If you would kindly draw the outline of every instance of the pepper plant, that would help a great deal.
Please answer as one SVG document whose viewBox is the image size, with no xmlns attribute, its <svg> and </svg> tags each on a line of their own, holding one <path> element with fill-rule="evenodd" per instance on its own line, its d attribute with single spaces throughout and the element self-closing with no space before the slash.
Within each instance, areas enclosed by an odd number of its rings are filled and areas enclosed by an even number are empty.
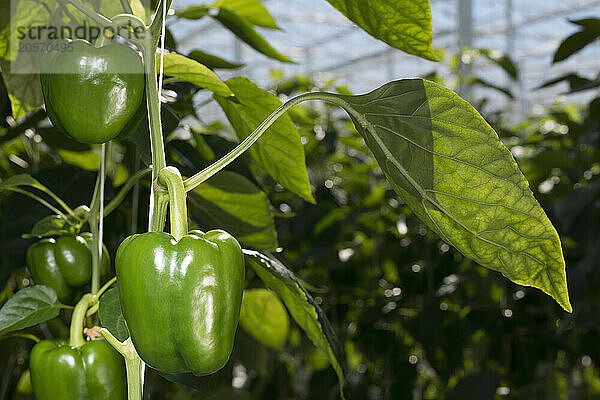
<svg viewBox="0 0 600 400">
<path fill-rule="evenodd" d="M 32 350 L 30 366 L 33 389 L 39 398 L 58 398 L 65 393 L 83 399 L 124 397 L 124 373 L 127 377 L 127 399 L 141 399 L 145 365 L 167 379 L 194 387 L 199 377 L 216 373 L 229 361 L 239 321 L 250 334 L 274 348 L 282 346 L 276 334 L 260 335 L 273 329 L 267 317 L 252 325 L 251 301 L 269 303 L 269 310 L 291 317 L 329 361 L 339 380 L 340 396 L 344 396 L 344 374 L 338 340 L 322 310 L 300 279 L 270 252 L 278 248 L 266 195 L 253 183 L 269 180 L 309 202 L 314 201 L 305 164 L 304 148 L 294 123 L 301 119 L 301 104 L 312 100 L 344 109 L 394 191 L 421 221 L 445 242 L 484 267 L 499 272 L 517 284 L 534 287 L 548 294 L 566 311 L 571 313 L 561 244 L 558 234 L 536 200 L 517 164 L 494 130 L 472 106 L 449 89 L 426 79 L 407 79 L 390 82 L 364 95 L 316 91 L 298 95 L 284 103 L 242 76 L 222 81 L 213 70 L 237 66 L 199 50 L 186 56 L 169 50 L 173 45 L 166 23 L 171 0 L 158 1 L 151 9 L 135 1 L 121 1 L 119 13 L 110 5 L 78 0 L 56 0 L 38 7 L 19 1 L 15 14 L 49 18 L 57 14 L 92 21 L 101 31 L 93 43 L 63 38 L 47 46 L 32 84 L 41 98 L 35 99 L 18 90 L 18 73 L 9 69 L 20 61 L 12 46 L 19 36 L 10 29 L 3 31 L 3 70 L 12 109 L 10 136 L 37 127 L 47 116 L 56 130 L 73 139 L 69 146 L 94 154 L 89 144 L 101 144 L 101 160 L 91 204 L 74 208 L 32 176 L 23 173 L 1 181 L 0 190 L 30 196 L 54 212 L 34 225 L 27 237 L 38 239 L 28 250 L 27 264 L 36 285 L 21 290 L 0 309 L 0 334 L 31 335 L 21 330 L 55 319 L 62 311 L 71 318 L 68 343 L 39 342 Z M 405 52 L 434 61 L 442 55 L 432 48 L 431 18 L 428 0 L 381 1 L 327 0 L 333 6 L 376 39 Z M 274 20 L 258 0 L 220 0 L 213 4 L 192 6 L 175 12 L 175 18 L 194 19 L 213 18 L 263 55 L 284 62 L 292 61 L 269 44 L 253 27 L 278 28 Z M 165 87 L 186 100 L 200 90 L 210 91 L 240 140 L 217 157 L 200 130 L 187 129 L 187 144 L 167 142 L 182 116 L 194 116 L 188 102 L 165 100 Z M 113 258 L 103 244 L 104 218 L 121 207 L 130 190 L 149 176 L 147 232 L 123 238 Z M 134 167 L 110 202 L 104 203 L 107 172 L 116 180 L 119 169 L 115 148 L 132 150 L 149 168 Z M 60 368 L 63 386 L 52 386 L 47 373 L 63 356 L 72 358 L 71 368 Z M 245 270 L 255 274 L 270 291 L 244 290 Z M 251 168 L 240 171 L 239 160 L 250 159 Z M 86 344 L 83 338 L 84 320 L 89 339 L 105 339 Z M 114 259 L 116 277 L 105 281 L 110 274 L 110 259 Z M 189 230 L 190 221 L 201 227 L 226 229 Z M 97 363 L 86 360 L 84 355 L 97 353 Z M 74 152 L 57 154 L 67 160 Z M 51 142 L 49 133 L 40 140 Z"/>
</svg>

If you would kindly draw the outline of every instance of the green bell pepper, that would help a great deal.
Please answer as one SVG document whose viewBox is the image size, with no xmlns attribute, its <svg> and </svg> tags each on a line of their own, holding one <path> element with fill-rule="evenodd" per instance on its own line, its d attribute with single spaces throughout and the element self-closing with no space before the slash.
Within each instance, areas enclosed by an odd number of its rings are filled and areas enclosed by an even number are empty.
<svg viewBox="0 0 600 400">
<path fill-rule="evenodd" d="M 26 261 L 35 283 L 44 285 L 54 289 L 60 301 L 64 303 L 70 302 L 76 288 L 84 286 L 90 282 L 92 273 L 92 256 L 91 252 L 92 240 L 92 235 L 86 232 L 79 235 L 67 235 L 56 238 L 43 239 L 31 245 L 27 250 Z M 103 252 L 101 270 L 101 279 L 107 279 L 111 272 L 110 257 L 107 249 L 103 245 Z"/>
<path fill-rule="evenodd" d="M 126 136 L 136 130 L 145 115 L 145 76 L 141 57 L 132 49 L 124 44 L 114 43 L 98 48 L 93 47 L 90 43 L 84 40 L 60 40 L 53 43 L 52 48 L 42 59 L 41 70 L 41 85 L 48 115 L 55 127 L 79 142 L 88 143 L 103 143 L 116 138 Z"/>
<path fill-rule="evenodd" d="M 244 260 L 240 245 L 234 237 L 221 230 L 214 230 L 206 233 L 193 231 L 177 240 L 170 234 L 159 232 L 152 232 L 130 236 L 119 246 L 115 263 L 118 289 L 123 313 L 134 345 L 141 358 L 152 368 L 165 373 L 192 373 L 198 376 L 210 374 L 219 370 L 226 364 L 231 354 L 239 318 L 245 275 Z"/>
<path fill-rule="evenodd" d="M 36 344 L 31 351 L 29 364 L 33 391 L 38 400 L 127 400 L 127 393 L 125 363 L 120 354 L 104 341 L 97 341 L 85 342 L 82 335 L 83 325 L 86 310 L 93 302 L 91 295 L 85 295 L 75 308 L 71 324 L 71 337 L 69 343 L 44 340 Z"/>
</svg>

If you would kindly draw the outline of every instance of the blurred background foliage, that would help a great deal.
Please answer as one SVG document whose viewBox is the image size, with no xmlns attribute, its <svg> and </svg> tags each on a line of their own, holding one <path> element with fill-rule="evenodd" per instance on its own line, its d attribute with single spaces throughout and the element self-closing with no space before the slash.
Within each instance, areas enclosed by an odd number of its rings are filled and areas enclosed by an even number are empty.
<svg viewBox="0 0 600 400">
<path fill-rule="evenodd" d="M 198 228 L 224 227 L 248 245 L 270 249 L 299 276 L 328 316 L 343 350 L 347 399 L 600 399 L 600 240 L 600 96 L 585 106 L 557 103 L 537 109 L 535 114 L 515 123 L 509 109 L 486 113 L 487 98 L 470 99 L 489 121 L 512 152 L 536 196 L 561 235 L 574 314 L 565 314 L 553 300 L 539 291 L 516 285 L 462 256 L 419 222 L 393 191 L 345 113 L 324 103 L 296 107 L 290 114 L 302 137 L 315 204 L 308 203 L 276 183 L 247 155 L 227 167 L 228 175 L 190 196 L 191 217 Z M 249 313 L 238 333 L 233 357 L 223 371 L 194 383 L 198 391 L 165 380 L 151 370 L 147 373 L 145 399 L 337 399 L 337 379 L 324 354 L 317 350 L 278 304 L 268 303 L 269 292 L 245 300 L 245 307 L 267 307 L 273 331 L 263 338 L 251 328 L 260 317 Z M 16 119 L 4 85 L 0 80 L 0 178 L 29 172 L 73 206 L 89 202 L 100 159 L 98 149 L 74 142 L 59 134 L 48 122 L 43 108 Z M 191 101 L 201 89 L 189 83 L 167 83 L 163 110 L 169 162 L 189 176 L 235 147 L 234 134 L 225 122 L 204 123 L 201 107 Z M 0 304 L 32 281 L 23 263 L 25 251 L 30 242 L 20 237 L 49 211 L 22 195 L 10 195 L 0 202 Z M 28 371 L 28 354 L 33 342 L 21 338 L 5 337 L 0 342 L 0 399 L 31 399 Z M 149 182 L 143 181 L 105 221 L 105 241 L 112 256 L 121 240 L 131 232 L 145 230 Z M 469 85 L 483 85 L 511 98 L 510 88 L 497 87 L 485 81 L 485 74 L 464 76 L 460 70 L 465 58 L 483 57 L 500 66 L 511 80 L 518 81 L 518 71 L 508 56 L 498 57 L 486 49 L 469 49 L 458 55 L 447 54 L 444 66 L 453 72 L 452 78 L 443 79 L 434 72 L 426 77 L 456 89 Z M 143 138 L 146 133 L 143 126 L 133 140 L 113 143 L 106 197 L 110 199 L 131 174 L 143 167 Z M 317 83 L 307 76 L 286 76 L 273 69 L 270 92 L 284 99 L 315 88 L 349 94 L 353 88 L 338 86 L 335 80 Z M 65 315 L 30 331 L 41 337 L 65 337 Z M 597 91 L 598 82 L 575 80 L 577 70 L 561 79 L 570 83 L 570 91 Z M 246 211 L 261 209 L 261 203 L 267 210 L 262 228 L 246 224 L 242 217 Z M 236 68 L 202 54 L 195 55 L 216 68 Z M 565 48 L 592 43 L 586 35 L 584 44 L 561 44 L 558 60 L 571 56 Z M 247 288 L 262 288 L 261 281 L 248 269 Z M 226 196 L 239 202 L 225 207 L 222 200 Z M 177 49 L 173 38 L 169 48 Z"/>
</svg>

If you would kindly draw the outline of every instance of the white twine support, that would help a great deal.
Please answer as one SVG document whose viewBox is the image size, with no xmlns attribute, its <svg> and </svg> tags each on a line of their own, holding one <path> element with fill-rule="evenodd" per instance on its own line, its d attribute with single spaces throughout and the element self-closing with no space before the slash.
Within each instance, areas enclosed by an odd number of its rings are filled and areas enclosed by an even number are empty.
<svg viewBox="0 0 600 400">
<path fill-rule="evenodd" d="M 99 228 L 98 233 L 99 239 L 98 243 L 99 249 L 98 248 L 99 260 L 99 268 L 100 280 L 101 278 L 102 265 L 103 249 L 103 242 L 104 210 L 104 202 L 105 180 L 106 149 L 106 143 L 101 144 L 101 157 L 100 174 L 101 174 L 99 191 L 100 189 L 99 202 Z"/>
</svg>

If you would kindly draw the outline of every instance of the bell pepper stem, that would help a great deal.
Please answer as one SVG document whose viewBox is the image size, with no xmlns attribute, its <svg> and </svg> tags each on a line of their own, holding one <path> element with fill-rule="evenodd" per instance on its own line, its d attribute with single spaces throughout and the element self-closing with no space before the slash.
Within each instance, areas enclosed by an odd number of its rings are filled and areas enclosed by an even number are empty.
<svg viewBox="0 0 600 400">
<path fill-rule="evenodd" d="M 179 240 L 188 233 L 187 209 L 185 188 L 183 182 L 180 172 L 174 167 L 164 167 L 159 174 L 159 183 L 167 187 L 169 196 L 170 209 L 171 235 L 177 240 Z"/>
<path fill-rule="evenodd" d="M 128 393 L 128 400 L 142 400 L 144 365 L 135 348 L 130 337 L 123 342 L 121 342 L 112 335 L 106 328 L 102 328 L 100 332 L 107 342 L 117 350 L 122 355 L 125 360 L 127 377 Z"/>
<path fill-rule="evenodd" d="M 69 345 L 74 348 L 78 348 L 82 346 L 85 342 L 83 335 L 83 326 L 86 315 L 87 310 L 96 300 L 95 296 L 91 294 L 85 294 L 81 299 L 76 305 L 72 316 L 70 328 L 70 336 Z"/>
</svg>

